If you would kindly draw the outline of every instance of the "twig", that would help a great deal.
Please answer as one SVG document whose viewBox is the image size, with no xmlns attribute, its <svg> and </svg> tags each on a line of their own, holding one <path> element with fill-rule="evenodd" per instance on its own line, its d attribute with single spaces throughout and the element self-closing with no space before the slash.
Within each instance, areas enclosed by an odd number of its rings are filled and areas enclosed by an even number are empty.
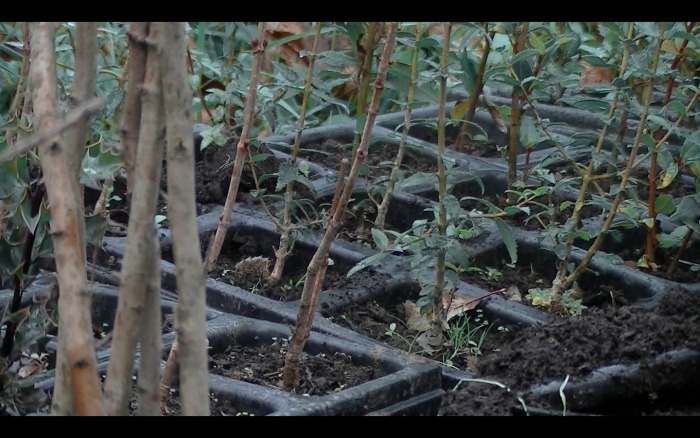
<svg viewBox="0 0 700 438">
<path fill-rule="evenodd" d="M 104 98 L 95 97 L 78 106 L 67 114 L 61 123 L 49 131 L 43 132 L 39 131 L 27 140 L 17 142 L 14 146 L 0 153 L 0 164 L 11 160 L 18 156 L 23 154 L 32 148 L 42 144 L 55 137 L 62 134 L 68 130 L 73 128 L 79 123 L 89 118 L 101 110 L 104 104 Z"/>
<path fill-rule="evenodd" d="M 264 39 L 265 33 L 265 22 L 258 22 L 258 36 L 253 41 L 253 49 L 254 59 L 246 104 L 242 132 L 237 145 L 237 152 L 225 204 L 214 239 L 208 249 L 204 267 L 205 275 L 209 275 L 214 269 L 224 242 L 226 234 L 230 225 L 230 219 L 237 194 L 247 150 L 249 146 L 249 136 L 252 128 L 260 69 L 265 48 L 267 44 Z"/>
</svg>

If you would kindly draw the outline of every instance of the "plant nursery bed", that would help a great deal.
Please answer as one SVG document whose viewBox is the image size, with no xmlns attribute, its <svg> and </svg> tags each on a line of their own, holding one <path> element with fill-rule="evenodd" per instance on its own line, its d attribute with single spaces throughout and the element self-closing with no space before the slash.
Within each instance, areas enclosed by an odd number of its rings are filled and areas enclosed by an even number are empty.
<svg viewBox="0 0 700 438">
<path fill-rule="evenodd" d="M 462 280 L 488 291 L 506 289 L 504 294 L 510 299 L 530 305 L 532 299 L 537 300 L 536 295 L 528 299 L 528 291 L 532 289 L 550 289 L 557 272 L 558 261 L 553 251 L 541 246 L 517 239 L 518 260 L 513 264 L 504 244 L 499 245 L 475 255 L 472 260 L 472 266 L 460 275 Z M 578 281 L 566 298 L 568 312 L 580 312 L 589 307 L 609 306 L 618 307 L 632 303 L 641 297 L 653 296 L 656 292 L 650 288 L 644 292 L 643 281 L 637 278 L 635 282 L 614 273 L 599 271 L 597 265 L 591 265 Z M 567 314 L 567 309 L 551 310 L 556 313 Z"/>
<path fill-rule="evenodd" d="M 421 333 L 416 319 L 418 310 L 415 306 L 416 292 L 407 295 L 408 288 L 386 293 L 375 299 L 365 302 L 360 302 L 322 313 L 327 319 L 362 335 L 401 350 L 434 360 L 446 366 L 463 371 L 474 371 L 477 363 L 481 358 L 499 349 L 501 344 L 511 336 L 517 325 L 498 320 L 489 321 L 483 310 L 477 307 L 450 320 L 444 346 L 436 351 L 426 351 L 417 340 Z"/>
<path fill-rule="evenodd" d="M 211 278 L 252 292 L 258 295 L 277 301 L 294 301 L 300 299 L 304 286 L 306 269 L 313 255 L 313 248 L 297 246 L 287 260 L 280 282 L 275 286 L 267 285 L 266 281 L 274 265 L 274 253 L 273 246 L 279 245 L 279 235 L 275 233 L 267 235 L 263 232 L 238 231 L 230 230 L 227 235 L 215 268 L 211 274 Z M 333 264 L 328 266 L 321 290 L 334 289 L 343 290 L 349 286 L 358 287 L 368 287 L 385 284 L 386 276 L 372 269 L 357 274 L 357 278 L 349 279 L 346 275 L 351 266 L 340 259 L 334 260 L 332 255 Z M 202 255 L 206 250 L 206 243 L 213 237 L 213 233 L 202 234 Z M 172 255 L 168 251 L 164 255 L 165 260 L 172 262 Z"/>
<path fill-rule="evenodd" d="M 448 391 L 440 407 L 440 415 L 524 415 L 522 405 L 534 407 L 536 412 L 545 412 L 549 415 L 562 415 L 569 413 L 605 415 L 667 415 L 680 412 L 697 412 L 700 378 L 698 374 L 700 329 L 699 320 L 700 298 L 698 294 L 678 290 L 665 294 L 656 308 L 650 309 L 634 306 L 591 308 L 582 314 L 549 326 L 526 327 L 516 332 L 510 342 L 478 362 L 475 378 L 490 383 L 462 382 L 455 391 Z"/>
<path fill-rule="evenodd" d="M 281 397 L 292 395 L 297 403 L 290 406 L 289 414 L 328 415 L 352 415 L 365 414 L 440 389 L 440 368 L 419 358 L 377 347 L 371 347 L 312 332 L 305 345 L 300 371 L 300 387 L 295 391 L 287 391 L 280 386 L 282 372 L 290 333 L 288 326 L 240 317 L 224 317 L 211 325 L 208 334 L 210 345 L 210 372 L 225 377 L 221 380 L 240 381 L 258 386 L 263 390 L 279 393 Z"/>
</svg>

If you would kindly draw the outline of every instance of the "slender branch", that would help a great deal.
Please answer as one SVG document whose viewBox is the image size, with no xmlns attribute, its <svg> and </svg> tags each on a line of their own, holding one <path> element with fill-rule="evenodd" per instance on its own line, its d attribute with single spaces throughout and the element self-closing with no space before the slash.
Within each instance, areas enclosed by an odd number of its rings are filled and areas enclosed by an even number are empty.
<svg viewBox="0 0 700 438">
<path fill-rule="evenodd" d="M 272 272 L 266 281 L 270 285 L 276 285 L 281 279 L 286 260 L 291 253 L 292 249 L 289 242 L 290 240 L 291 209 L 293 198 L 293 194 L 294 180 L 290 180 L 286 185 L 284 197 L 284 207 L 283 220 L 280 229 L 280 240 L 279 245 L 275 253 L 276 260 Z M 320 38 L 321 22 L 317 22 L 315 32 L 307 73 L 298 123 L 294 143 L 291 151 L 291 155 L 289 165 L 296 171 L 297 158 L 301 142 L 301 136 L 304 128 L 306 112 L 311 91 L 315 62 L 317 56 L 318 44 Z"/>
<path fill-rule="evenodd" d="M 369 86 L 370 82 L 372 65 L 374 58 L 374 53 L 378 39 L 382 34 L 383 23 L 377 22 L 370 22 L 366 36 L 364 48 L 358 44 L 358 54 L 362 56 L 361 66 L 358 75 L 358 90 L 356 106 L 356 117 L 360 117 L 365 114 L 367 98 L 369 91 Z M 356 133 L 353 142 L 353 154 L 361 140 L 360 133 Z"/>
<path fill-rule="evenodd" d="M 387 33 L 384 47 L 380 60 L 369 107 L 360 144 L 357 149 L 353 163 L 343 190 L 336 206 L 331 212 L 328 219 L 328 226 L 322 240 L 307 269 L 306 280 L 300 301 L 296 322 L 285 358 L 285 362 L 283 370 L 283 386 L 288 389 L 297 388 L 299 384 L 299 367 L 302 353 L 312 325 L 315 309 L 314 305 L 319 298 L 314 295 L 320 292 L 314 289 L 318 282 L 322 282 L 318 275 L 323 272 L 322 264 L 327 261 L 328 251 L 340 228 L 343 212 L 351 195 L 361 167 L 365 160 L 383 89 L 390 58 L 395 44 L 397 23 L 392 22 Z M 343 183 L 339 178 L 338 183 Z"/>
<path fill-rule="evenodd" d="M 664 25 L 661 23 L 657 47 L 651 69 L 652 74 L 648 84 L 644 90 L 644 105 L 636 135 L 630 154 L 629 160 L 621 180 L 619 190 L 614 199 L 612 205 L 600 232 L 582 260 L 574 270 L 562 280 L 561 272 L 553 282 L 552 290 L 554 298 L 572 286 L 573 284 L 587 268 L 593 257 L 602 243 L 609 230 L 625 191 L 626 186 L 631 174 L 631 170 L 639 147 L 651 104 L 651 101 L 654 79 L 657 70 L 661 49 L 663 30 Z M 634 26 L 631 22 L 629 26 Z"/>
<path fill-rule="evenodd" d="M 126 193 L 129 197 L 133 190 L 135 182 L 134 170 L 141 118 L 141 96 L 144 79 L 146 73 L 147 57 L 147 50 L 146 37 L 149 32 L 149 22 L 132 22 L 128 34 L 129 63 L 128 67 L 129 86 L 126 92 L 123 123 L 120 131 L 123 146 L 122 157 L 127 177 L 127 189 Z"/>
<path fill-rule="evenodd" d="M 65 133 L 68 130 L 73 128 L 80 123 L 88 119 L 101 110 L 104 104 L 104 99 L 95 97 L 71 110 L 56 126 L 51 128 L 51 131 L 43 132 L 37 132 L 27 140 L 19 141 L 15 144 L 13 148 L 9 148 L 0 153 L 0 164 L 9 161 L 25 153 L 32 148 L 46 142 L 55 137 Z"/>
<path fill-rule="evenodd" d="M 227 231 L 230 225 L 230 220 L 241 177 L 246 154 L 249 146 L 249 136 L 252 128 L 260 69 L 264 50 L 267 44 L 265 40 L 265 22 L 258 22 L 257 38 L 252 41 L 254 58 L 244 117 L 242 132 L 237 145 L 237 151 L 225 204 L 215 236 L 208 249 L 204 267 L 206 276 L 210 274 L 214 269 L 226 236 Z"/>
<path fill-rule="evenodd" d="M 135 159 L 135 165 L 132 183 L 140 188 L 132 193 L 130 218 L 128 223 L 125 254 L 122 260 L 119 296 L 114 324 L 112 348 L 104 390 L 105 408 L 109 415 L 118 416 L 126 415 L 132 386 L 133 358 L 143 321 L 147 284 L 151 271 L 151 260 L 155 244 L 155 219 L 159 191 L 163 152 L 163 142 L 162 135 L 164 124 L 163 93 L 157 47 L 149 47 L 146 62 L 146 68 L 141 95 L 143 107 L 140 112 L 142 119 Z M 156 41 L 158 37 L 158 26 L 151 25 L 149 31 L 149 40 Z"/>
<path fill-rule="evenodd" d="M 658 176 L 657 172 L 658 158 L 658 149 L 650 150 L 651 156 L 648 177 L 649 184 L 648 193 L 648 215 L 651 225 L 647 227 L 647 236 L 644 256 L 648 264 L 654 263 L 655 259 L 655 255 L 657 234 L 656 221 L 657 217 L 656 206 L 657 192 L 656 194 Z M 666 106 L 670 101 L 675 82 L 673 74 L 669 73 L 667 80 L 665 94 L 662 102 L 662 106 Z M 679 49 L 677 54 L 672 62 L 671 69 L 675 70 L 683 57 L 688 43 L 688 39 L 684 39 Z M 659 141 L 663 136 L 663 128 L 659 127 L 654 134 L 655 141 Z M 691 25 L 686 27 L 687 32 L 691 30 L 694 24 L 692 22 Z M 660 143 L 659 146 L 664 146 Z"/>
<path fill-rule="evenodd" d="M 471 134 L 471 124 L 475 115 L 479 97 L 483 91 L 484 81 L 483 79 L 486 69 L 487 62 L 491 47 L 491 42 L 496 32 L 488 32 L 488 21 L 484 25 L 484 38 L 485 46 L 481 58 L 474 87 L 469 96 L 469 103 L 465 116 L 454 144 L 454 151 L 460 151 L 465 137 Z M 466 151 L 471 153 L 472 145 L 471 141 Z"/>
<path fill-rule="evenodd" d="M 392 197 L 400 168 L 405 153 L 405 149 L 408 138 L 415 90 L 415 79 L 417 75 L 418 54 L 419 52 L 418 43 L 420 39 L 421 27 L 417 24 L 414 31 L 415 43 L 413 51 L 407 98 L 405 110 L 405 116 L 401 139 L 383 199 L 377 211 L 377 216 L 375 222 L 376 227 L 383 230 L 385 226 L 386 217 Z"/>
<path fill-rule="evenodd" d="M 441 237 L 445 237 L 447 228 L 447 213 L 444 201 L 447 195 L 447 177 L 443 157 L 445 153 L 445 129 L 446 107 L 445 109 L 451 31 L 452 23 L 448 22 L 444 24 L 443 46 L 440 67 L 438 119 L 437 163 L 438 171 L 438 191 L 439 197 L 438 232 Z M 433 297 L 432 318 L 433 335 L 441 339 L 442 329 L 445 320 L 443 300 L 443 291 L 445 283 L 445 264 L 446 252 L 444 248 L 437 251 L 435 278 Z"/>
<path fill-rule="evenodd" d="M 138 390 L 138 416 L 153 416 L 160 415 L 160 393 L 159 389 L 163 331 L 161 324 L 161 269 L 160 242 L 154 233 L 151 238 L 153 249 L 148 263 L 150 272 L 146 282 L 143 318 L 140 337 L 140 354 L 138 378 L 137 382 Z"/>
<path fill-rule="evenodd" d="M 517 168 L 517 150 L 521 120 L 521 102 L 523 98 L 524 91 L 524 87 L 514 87 L 511 102 L 510 128 L 508 150 L 508 188 L 512 189 L 516 180 Z M 521 52 L 524 48 L 529 30 L 529 22 L 524 22 L 521 29 L 517 34 L 515 43 L 512 50 L 514 56 Z M 513 70 L 511 65 L 511 72 Z"/>
</svg>

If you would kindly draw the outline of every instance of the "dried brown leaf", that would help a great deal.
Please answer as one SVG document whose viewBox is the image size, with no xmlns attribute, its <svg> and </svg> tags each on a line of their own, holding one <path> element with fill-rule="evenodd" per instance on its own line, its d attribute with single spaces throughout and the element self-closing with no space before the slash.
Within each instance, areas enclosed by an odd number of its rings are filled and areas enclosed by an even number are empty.
<svg viewBox="0 0 700 438">
<path fill-rule="evenodd" d="M 506 289 L 505 294 L 507 298 L 513 301 L 520 302 L 522 302 L 522 295 L 519 290 L 517 286 L 513 285 L 511 285 Z"/>
<path fill-rule="evenodd" d="M 446 319 L 448 321 L 455 317 L 460 315 L 469 310 L 475 308 L 480 301 L 469 297 L 452 297 L 449 303 L 450 298 L 443 296 L 443 306 L 448 307 Z"/>
<path fill-rule="evenodd" d="M 436 333 L 431 330 L 427 330 L 429 331 L 425 331 L 416 337 L 415 341 L 424 351 L 429 352 L 434 352 L 440 349 L 443 343 L 443 338 L 441 332 Z"/>
<path fill-rule="evenodd" d="M 406 322 L 407 328 L 412 331 L 419 332 L 424 332 L 430 329 L 430 324 L 425 315 L 421 315 L 419 310 L 417 306 L 413 302 L 409 301 L 405 301 L 402 305 L 404 313 L 404 318 Z"/>
<path fill-rule="evenodd" d="M 508 132 L 508 129 L 497 107 L 492 103 L 484 95 L 484 101 L 487 109 L 498 130 L 504 134 Z"/>
</svg>

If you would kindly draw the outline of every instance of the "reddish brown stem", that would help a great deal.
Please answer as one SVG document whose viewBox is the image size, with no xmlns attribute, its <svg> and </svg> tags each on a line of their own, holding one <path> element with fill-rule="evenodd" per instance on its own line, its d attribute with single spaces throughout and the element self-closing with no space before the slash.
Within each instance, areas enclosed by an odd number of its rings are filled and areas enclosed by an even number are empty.
<svg viewBox="0 0 700 438">
<path fill-rule="evenodd" d="M 653 263 L 655 260 L 655 253 L 657 235 L 656 224 L 657 213 L 655 207 L 657 179 L 658 179 L 657 168 L 657 158 L 658 152 L 655 150 L 651 152 L 649 173 L 648 177 L 649 187 L 648 215 L 651 220 L 651 224 L 647 228 L 647 234 L 645 250 L 646 263 Z M 669 74 L 666 84 L 665 94 L 663 100 L 662 105 L 666 105 L 670 102 L 672 93 L 675 83 L 673 75 Z M 671 68 L 675 70 L 678 66 L 685 53 L 688 42 L 688 40 L 684 39 L 672 63 Z M 663 128 L 658 128 L 655 133 L 655 141 L 658 145 L 664 134 Z M 690 32 L 695 23 L 691 22 L 686 28 Z"/>
<path fill-rule="evenodd" d="M 679 249 L 672 260 L 667 270 L 667 275 L 671 275 L 675 272 L 678 263 L 683 253 L 689 245 L 693 234 L 693 230 L 689 228 L 686 234 Z"/>
</svg>

